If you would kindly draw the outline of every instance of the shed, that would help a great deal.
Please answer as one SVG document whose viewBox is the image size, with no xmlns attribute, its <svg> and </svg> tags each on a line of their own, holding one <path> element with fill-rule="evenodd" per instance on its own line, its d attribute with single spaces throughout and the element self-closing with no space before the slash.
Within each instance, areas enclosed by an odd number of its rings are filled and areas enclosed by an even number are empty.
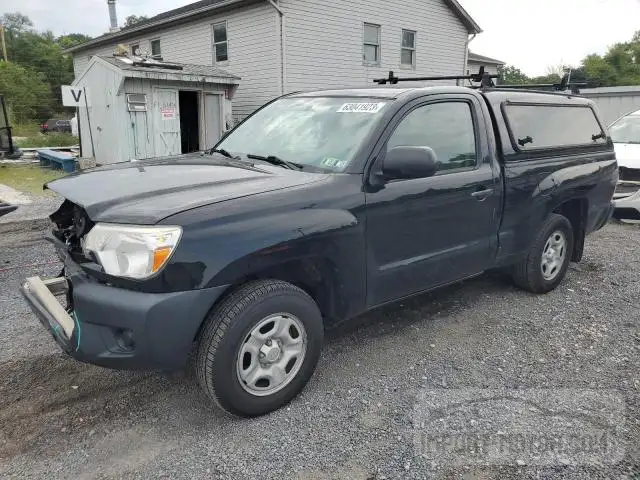
<svg viewBox="0 0 640 480">
<path fill-rule="evenodd" d="M 168 63 L 144 57 L 115 56 L 94 56 L 85 70 L 74 82 L 74 86 L 86 89 L 87 108 L 79 108 L 83 155 L 87 157 L 94 156 L 97 164 L 107 164 L 136 159 L 168 156 L 202 150 L 212 147 L 232 124 L 232 98 L 238 86 L 240 78 L 217 67 L 191 64 Z"/>
<path fill-rule="evenodd" d="M 609 125 L 619 118 L 629 113 L 640 109 L 640 86 L 619 86 L 615 87 L 610 87 L 590 88 L 580 89 L 581 95 L 591 99 L 596 103 L 600 112 L 604 122 Z"/>
</svg>

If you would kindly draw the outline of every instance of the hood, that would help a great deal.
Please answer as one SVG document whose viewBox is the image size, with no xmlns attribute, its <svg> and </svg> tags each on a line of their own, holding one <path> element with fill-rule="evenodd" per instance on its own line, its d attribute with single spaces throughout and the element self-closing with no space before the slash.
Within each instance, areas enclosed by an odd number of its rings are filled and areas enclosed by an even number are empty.
<svg viewBox="0 0 640 480">
<path fill-rule="evenodd" d="M 635 169 L 640 169 L 640 144 L 615 143 L 614 146 L 619 167 Z"/>
<path fill-rule="evenodd" d="M 81 172 L 48 183 L 46 187 L 84 208 L 89 218 L 95 222 L 154 224 L 171 215 L 197 207 L 276 190 L 293 187 L 322 180 L 327 175 L 294 171 L 268 165 L 256 166 L 209 156 L 193 155 L 111 165 Z"/>
</svg>

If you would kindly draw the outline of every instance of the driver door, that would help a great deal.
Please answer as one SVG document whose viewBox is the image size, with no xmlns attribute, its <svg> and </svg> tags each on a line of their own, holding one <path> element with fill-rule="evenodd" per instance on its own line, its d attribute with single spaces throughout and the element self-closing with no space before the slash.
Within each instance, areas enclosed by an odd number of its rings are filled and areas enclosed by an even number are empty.
<svg viewBox="0 0 640 480">
<path fill-rule="evenodd" d="M 480 127 L 486 119 L 482 119 L 482 111 L 475 97 L 465 96 L 449 96 L 433 101 L 414 104 L 399 113 L 400 119 L 383 148 L 383 153 L 396 146 L 426 146 L 433 149 L 437 157 L 438 171 L 433 177 L 389 181 L 378 191 L 367 193 L 367 248 L 368 264 L 367 305 L 371 307 L 479 273 L 491 266 L 497 250 L 497 232 L 500 218 L 501 194 L 499 175 L 492 167 L 486 136 Z"/>
</svg>

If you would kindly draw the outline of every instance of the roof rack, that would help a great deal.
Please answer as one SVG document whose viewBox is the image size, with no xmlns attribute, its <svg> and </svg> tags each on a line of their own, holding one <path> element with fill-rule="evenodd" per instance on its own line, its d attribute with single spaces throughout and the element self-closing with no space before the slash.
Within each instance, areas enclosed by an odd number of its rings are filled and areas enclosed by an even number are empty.
<svg viewBox="0 0 640 480">
<path fill-rule="evenodd" d="M 495 85 L 492 79 L 499 78 L 498 74 L 492 75 L 486 73 L 484 67 L 480 67 L 478 74 L 446 76 L 422 77 L 402 78 L 396 77 L 393 71 L 389 71 L 389 76 L 385 78 L 374 79 L 373 82 L 380 85 L 391 84 L 397 84 L 398 82 L 413 81 L 455 80 L 468 80 L 472 82 L 480 82 L 482 87 L 490 87 Z"/>
<path fill-rule="evenodd" d="M 562 78 L 560 83 L 542 84 L 522 84 L 504 85 L 500 85 L 499 88 L 504 89 L 526 89 L 561 91 L 571 90 L 571 94 L 580 94 L 580 88 L 588 87 L 588 83 L 569 83 L 569 74 L 565 74 Z"/>
<path fill-rule="evenodd" d="M 588 83 L 569 83 L 569 75 L 564 75 L 560 83 L 552 84 L 532 84 L 510 85 L 502 85 L 496 86 L 492 80 L 501 77 L 496 74 L 490 74 L 486 72 L 484 67 L 481 66 L 477 74 L 464 75 L 402 78 L 395 76 L 393 71 L 389 71 L 389 76 L 385 78 L 374 79 L 373 82 L 380 85 L 391 84 L 396 84 L 400 82 L 417 81 L 457 80 L 468 80 L 471 82 L 479 83 L 479 85 L 470 85 L 469 88 L 489 88 L 512 89 L 546 90 L 563 91 L 570 89 L 572 94 L 580 94 L 579 87 L 587 87 Z"/>
</svg>

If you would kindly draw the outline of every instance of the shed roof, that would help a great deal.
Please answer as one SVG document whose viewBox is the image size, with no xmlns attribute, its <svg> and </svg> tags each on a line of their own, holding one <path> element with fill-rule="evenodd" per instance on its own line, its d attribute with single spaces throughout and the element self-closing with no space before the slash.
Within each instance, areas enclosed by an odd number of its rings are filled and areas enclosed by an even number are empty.
<svg viewBox="0 0 640 480">
<path fill-rule="evenodd" d="M 468 61 L 473 62 L 479 63 L 483 63 L 498 65 L 505 65 L 506 62 L 489 57 L 481 55 L 471 52 L 469 52 L 468 57 Z"/>
<path fill-rule="evenodd" d="M 175 62 L 166 62 L 149 60 L 145 61 L 142 57 L 128 57 L 106 56 L 99 56 L 104 60 L 113 65 L 125 71 L 150 72 L 155 72 L 174 73 L 179 72 L 184 75 L 188 75 L 216 77 L 240 80 L 240 77 L 234 75 L 227 71 L 215 66 L 207 65 L 186 64 Z M 171 68 L 167 66 L 177 66 L 182 69 Z"/>
<path fill-rule="evenodd" d="M 114 42 L 154 29 L 160 28 L 170 23 L 180 21 L 186 21 L 211 11 L 240 6 L 246 4 L 257 3 L 257 0 L 202 0 L 162 13 L 128 27 L 96 37 L 82 44 L 69 48 L 65 52 L 78 52 L 89 48 Z M 456 0 L 442 0 L 452 11 L 470 33 L 481 33 L 482 29 Z"/>
<path fill-rule="evenodd" d="M 102 63 L 112 68 L 114 67 L 121 71 L 125 78 L 136 78 L 157 79 L 173 81 L 216 83 L 238 85 L 241 78 L 227 71 L 214 66 L 177 63 L 173 62 L 160 62 L 149 59 L 145 60 L 140 57 L 95 56 L 87 69 L 95 62 Z"/>
</svg>

